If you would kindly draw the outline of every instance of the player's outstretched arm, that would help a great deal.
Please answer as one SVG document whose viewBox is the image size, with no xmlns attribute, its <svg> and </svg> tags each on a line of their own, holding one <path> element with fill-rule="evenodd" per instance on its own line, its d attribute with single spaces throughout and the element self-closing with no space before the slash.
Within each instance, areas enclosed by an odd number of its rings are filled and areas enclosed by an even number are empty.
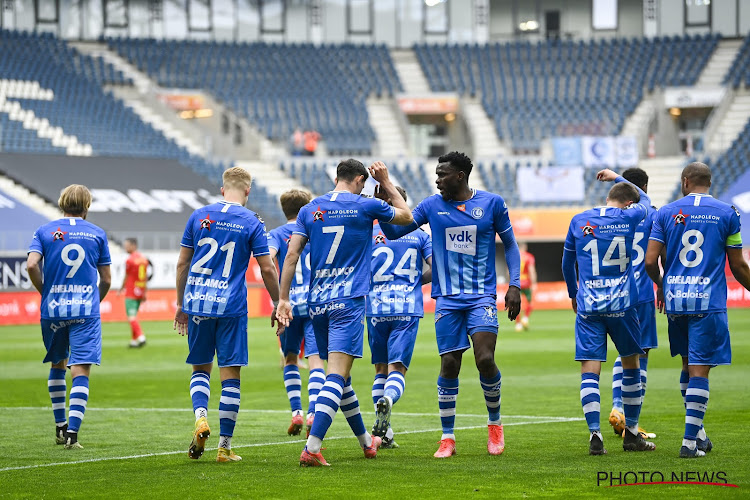
<svg viewBox="0 0 750 500">
<path fill-rule="evenodd" d="M 36 290 L 42 295 L 43 290 L 43 281 L 41 269 L 39 265 L 42 259 L 42 254 L 35 252 L 29 252 L 27 259 L 27 268 L 30 279 Z"/>
<path fill-rule="evenodd" d="M 750 268 L 742 255 L 742 248 L 727 248 L 726 250 L 730 268 L 734 276 L 741 285 L 746 289 L 750 291 Z"/>
<path fill-rule="evenodd" d="M 275 326 L 275 320 L 276 308 L 279 302 L 279 280 L 277 270 L 273 260 L 270 255 L 263 255 L 255 257 L 260 269 L 262 278 L 265 286 L 272 300 L 274 307 L 271 316 L 271 327 Z"/>
<path fill-rule="evenodd" d="M 110 265 L 103 265 L 97 267 L 100 279 L 99 284 L 99 289 L 100 301 L 102 301 L 106 296 L 111 286 L 111 272 Z"/>
<path fill-rule="evenodd" d="M 292 309 L 289 299 L 290 286 L 296 270 L 296 266 L 302 252 L 307 242 L 307 238 L 298 234 L 293 234 L 290 239 L 286 256 L 284 261 L 280 283 L 280 288 L 279 303 L 276 309 L 277 329 L 277 335 L 280 335 L 293 318 Z"/>
<path fill-rule="evenodd" d="M 182 246 L 178 259 L 176 273 L 177 307 L 173 325 L 173 329 L 177 330 L 180 335 L 186 335 L 188 327 L 188 315 L 183 311 L 181 306 L 183 301 L 185 289 L 189 271 L 189 267 L 194 253 L 193 248 Z"/>
<path fill-rule="evenodd" d="M 380 191 L 384 192 L 389 198 L 392 205 L 396 212 L 394 218 L 390 223 L 401 226 L 409 226 L 413 221 L 412 213 L 408 206 L 389 178 L 388 172 L 387 168 L 383 162 L 378 161 L 369 166 L 369 171 L 372 176 L 380 185 Z"/>
</svg>

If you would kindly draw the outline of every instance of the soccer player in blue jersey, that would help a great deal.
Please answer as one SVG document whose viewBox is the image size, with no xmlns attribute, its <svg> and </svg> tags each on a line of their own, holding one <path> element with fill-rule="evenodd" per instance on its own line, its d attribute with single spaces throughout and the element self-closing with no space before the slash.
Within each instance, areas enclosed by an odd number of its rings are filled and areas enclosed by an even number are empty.
<svg viewBox="0 0 750 500">
<path fill-rule="evenodd" d="M 705 164 L 696 162 L 684 167 L 681 176 L 681 189 L 684 197 L 659 209 L 654 222 L 646 255 L 646 270 L 656 284 L 660 310 L 664 307 L 668 316 L 668 329 L 672 356 L 682 356 L 680 384 L 686 410 L 684 438 L 679 454 L 681 458 L 702 457 L 714 447 L 702 427 L 709 397 L 709 372 L 712 367 L 731 364 L 731 349 L 726 307 L 727 289 L 724 267 L 727 257 L 733 275 L 746 289 L 750 291 L 750 270 L 743 258 L 739 214 L 733 206 L 717 200 L 708 194 L 711 184 L 711 171 Z M 666 247 L 666 263 L 662 278 L 657 261 L 663 247 Z"/>
<path fill-rule="evenodd" d="M 376 412 L 376 420 L 373 427 L 373 435 L 382 437 L 382 448 L 398 448 L 390 423 L 392 406 L 402 397 L 405 389 L 405 375 L 412 357 L 420 320 L 423 316 L 422 284 L 431 282 L 432 244 L 430 236 L 420 229 L 395 240 L 389 240 L 383 233 L 379 224 L 373 226 L 372 283 L 367 303 L 368 338 L 371 351 L 371 360 L 375 367 L 376 376 L 373 383 L 372 394 Z M 403 188 L 395 186 L 406 202 L 408 196 Z M 428 267 L 423 274 L 423 267 L 425 262 Z"/>
<path fill-rule="evenodd" d="M 654 284 L 645 269 L 645 254 L 656 209 L 642 197 L 641 204 L 645 205 L 648 211 L 647 215 L 639 224 L 633 240 L 633 250 L 635 254 L 631 263 L 638 290 L 638 299 L 637 310 L 640 326 L 640 346 L 645 352 L 639 359 L 642 394 L 645 398 L 647 379 L 647 371 L 649 350 L 658 347 L 656 324 Z M 615 361 L 613 369 L 612 396 L 613 405 L 609 418 L 609 422 L 617 435 L 621 436 L 625 428 L 625 420 L 622 403 L 622 377 L 623 371 L 621 359 L 618 355 Z M 648 174 L 640 168 L 630 168 L 622 172 L 622 176 L 617 176 L 614 172 L 607 170 L 602 173 L 603 180 L 614 180 L 614 182 L 630 182 L 646 194 L 648 186 Z M 642 429 L 638 429 L 648 437 L 654 438 L 654 434 L 647 433 Z"/>
<path fill-rule="evenodd" d="M 497 282 L 495 267 L 495 234 L 499 235 L 505 247 L 505 256 L 510 276 L 510 286 L 504 298 L 509 320 L 514 321 L 520 310 L 520 256 L 504 199 L 498 195 L 469 188 L 468 180 L 473 167 L 470 157 L 458 152 L 452 152 L 440 157 L 436 169 L 436 183 L 440 194 L 425 198 L 413 211 L 414 223 L 400 230 L 386 224 L 381 224 L 384 234 L 393 241 L 424 224 L 430 223 L 433 242 L 432 296 L 436 299 L 435 326 L 441 366 L 438 382 L 438 398 L 443 434 L 435 458 L 446 458 L 455 454 L 456 447 L 454 429 L 460 370 L 463 352 L 473 343 L 475 360 L 488 412 L 488 452 L 492 455 L 501 455 L 505 446 L 500 410 L 501 375 L 494 358 L 498 327 L 496 290 Z"/>
<path fill-rule="evenodd" d="M 86 187 L 81 185 L 69 185 L 62 192 L 58 203 L 64 217 L 46 224 L 36 230 L 28 252 L 27 266 L 30 279 L 42 296 L 41 307 L 41 325 L 43 340 L 47 353 L 43 361 L 51 363 L 48 385 L 56 425 L 55 440 L 67 449 L 83 448 L 77 439 L 88 401 L 91 364 L 99 365 L 101 361 L 102 345 L 100 302 L 106 295 L 111 285 L 110 256 L 106 234 L 102 229 L 85 220 L 92 201 L 92 195 Z M 70 393 L 68 418 L 66 422 L 66 366 L 71 370 L 72 385 Z"/>
<path fill-rule="evenodd" d="M 255 213 L 245 208 L 252 182 L 250 174 L 240 167 L 232 167 L 223 173 L 222 201 L 195 210 L 188 220 L 181 243 L 181 249 L 177 265 L 177 294 L 179 306 L 175 316 L 175 327 L 181 335 L 187 334 L 189 350 L 187 361 L 193 368 L 190 386 L 190 392 L 196 419 L 192 442 L 187 455 L 194 460 L 202 456 L 210 431 L 207 419 L 207 410 L 210 393 L 210 376 L 215 352 L 218 360 L 222 389 L 219 407 L 220 433 L 217 462 L 234 462 L 242 459 L 231 448 L 231 440 L 240 406 L 240 368 L 248 364 L 247 321 L 247 293 L 245 276 L 251 255 L 257 259 L 265 286 L 275 305 L 278 301 L 278 274 L 269 253 L 264 223 Z"/>
<path fill-rule="evenodd" d="M 292 421 L 288 429 L 288 435 L 299 435 L 303 425 L 306 423 L 308 436 L 312 426 L 317 396 L 325 381 L 325 372 L 324 361 L 320 358 L 311 321 L 309 317 L 307 304 L 310 278 L 309 244 L 304 247 L 296 268 L 290 292 L 290 302 L 292 306 L 294 318 L 280 336 L 282 352 L 285 358 L 284 381 L 292 412 Z M 288 223 L 269 232 L 269 248 L 271 257 L 278 261 L 279 268 L 283 271 L 283 264 L 300 209 L 312 200 L 312 195 L 308 190 L 293 189 L 281 194 L 280 201 L 283 211 L 288 220 Z M 301 394 L 302 383 L 298 363 L 298 358 L 303 340 L 305 347 L 305 355 L 309 361 L 308 397 L 309 401 L 306 422 L 303 417 Z"/>
<path fill-rule="evenodd" d="M 386 166 L 379 161 L 370 166 L 370 173 L 393 201 L 393 207 L 380 200 L 360 196 L 369 173 L 361 162 L 350 158 L 338 164 L 335 190 L 317 198 L 300 210 L 284 263 L 281 278 L 281 298 L 277 311 L 279 330 L 288 326 L 294 317 L 289 293 L 298 260 L 308 240 L 310 244 L 311 274 L 308 307 L 321 357 L 328 359 L 328 373 L 325 384 L 318 394 L 313 425 L 306 445 L 300 457 L 300 466 L 328 465 L 320 451 L 322 441 L 337 411 L 340 407 L 364 451 L 365 458 L 375 458 L 382 439 L 367 433 L 362 419 L 357 398 L 351 384 L 350 372 L 354 359 L 362 357 L 365 313 L 365 300 L 370 288 L 370 262 L 372 255 L 372 228 L 374 219 L 408 225 L 412 220 L 411 213 L 389 178 Z"/>
<path fill-rule="evenodd" d="M 575 329 L 576 345 L 575 359 L 581 362 L 581 375 L 580 395 L 584 413 L 590 432 L 589 454 L 594 455 L 605 454 L 600 426 L 600 402 L 599 379 L 602 362 L 606 361 L 607 349 L 607 334 L 611 337 L 621 357 L 623 368 L 622 395 L 626 425 L 623 435 L 623 450 L 628 451 L 651 451 L 656 447 L 639 433 L 638 422 L 642 399 L 639 360 L 639 356 L 644 353 L 640 346 L 640 327 L 636 305 L 638 304 L 638 286 L 633 274 L 632 262 L 633 242 L 639 224 L 646 216 L 650 200 L 646 194 L 629 182 L 619 182 L 610 189 L 605 206 L 587 210 L 573 217 L 565 240 L 562 264 L 563 273 L 576 317 Z M 596 176 L 603 181 L 615 180 L 616 174 L 606 169 Z"/>
</svg>

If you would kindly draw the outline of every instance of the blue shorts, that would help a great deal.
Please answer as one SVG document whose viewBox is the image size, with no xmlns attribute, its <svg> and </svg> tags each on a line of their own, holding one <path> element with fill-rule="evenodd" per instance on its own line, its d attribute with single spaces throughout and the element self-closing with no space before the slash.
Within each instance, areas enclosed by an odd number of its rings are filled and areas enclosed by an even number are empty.
<svg viewBox="0 0 750 500">
<path fill-rule="evenodd" d="M 65 319 L 52 320 L 48 319 L 41 319 L 42 338 L 47 351 L 43 362 L 57 363 L 68 358 L 67 366 L 92 364 L 101 365 L 102 345 L 101 321 L 99 317 L 89 318 Z"/>
<path fill-rule="evenodd" d="M 420 317 L 402 316 L 389 316 L 385 317 L 368 317 L 368 338 L 371 351 L 371 364 L 391 364 L 400 362 L 408 369 L 412 357 L 418 331 Z"/>
<path fill-rule="evenodd" d="M 436 297 L 435 326 L 439 355 L 455 351 L 466 351 L 470 346 L 469 337 L 477 332 L 488 332 L 497 334 L 498 326 L 496 298 L 492 296 L 478 296 L 475 301 L 468 303 L 460 303 L 452 301 L 450 297 Z"/>
<path fill-rule="evenodd" d="M 656 316 L 655 303 L 652 299 L 652 301 L 640 303 L 636 307 L 640 325 L 640 347 L 643 349 L 652 349 L 658 347 L 658 340 L 656 322 Z"/>
<path fill-rule="evenodd" d="M 677 356 L 688 357 L 688 365 L 704 365 L 708 366 L 727 365 L 731 364 L 731 348 L 727 312 L 717 312 L 694 315 L 668 315 L 668 329 L 670 344 L 671 356 Z"/>
<path fill-rule="evenodd" d="M 644 354 L 639 342 L 640 336 L 640 326 L 637 312 L 635 306 L 624 311 L 607 314 L 596 314 L 584 315 L 579 312 L 576 316 L 575 330 L 576 344 L 575 361 L 600 361 L 605 362 L 607 358 L 607 333 L 610 336 L 620 356 L 625 357 L 637 354 Z"/>
<path fill-rule="evenodd" d="M 185 363 L 193 365 L 212 364 L 215 352 L 219 367 L 240 366 L 248 366 L 247 316 L 233 317 L 208 317 L 189 315 L 188 328 L 188 337 L 189 353 Z"/>
<path fill-rule="evenodd" d="M 303 339 L 305 343 L 305 357 L 318 354 L 318 348 L 310 318 L 306 316 L 302 317 L 296 316 L 280 336 L 281 347 L 285 357 L 290 353 L 299 354 L 300 352 Z"/>
<path fill-rule="evenodd" d="M 363 353 L 363 347 L 365 312 L 365 297 L 357 297 L 359 298 L 335 300 L 321 304 L 309 305 L 308 310 L 312 322 L 320 358 L 328 359 L 328 352 L 338 352 L 350 355 L 356 358 L 361 358 Z"/>
</svg>

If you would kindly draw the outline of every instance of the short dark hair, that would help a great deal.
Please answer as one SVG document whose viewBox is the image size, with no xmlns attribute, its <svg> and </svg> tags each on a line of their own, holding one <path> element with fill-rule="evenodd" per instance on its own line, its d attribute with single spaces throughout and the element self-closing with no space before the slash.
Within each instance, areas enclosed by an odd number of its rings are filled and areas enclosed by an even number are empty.
<svg viewBox="0 0 750 500">
<path fill-rule="evenodd" d="M 363 163 L 355 159 L 350 158 L 342 161 L 338 164 L 336 174 L 338 180 L 343 181 L 350 182 L 362 174 L 366 180 L 369 176 L 368 172 Z"/>
<path fill-rule="evenodd" d="M 136 247 L 138 246 L 137 239 L 134 237 L 129 237 L 125 239 L 125 242 L 129 243 L 135 246 Z"/>
<path fill-rule="evenodd" d="M 622 172 L 622 177 L 631 183 L 635 185 L 644 191 L 649 179 L 647 174 L 644 170 L 640 168 L 635 167 L 633 168 L 629 168 Z"/>
<path fill-rule="evenodd" d="M 396 190 L 400 193 L 405 202 L 408 201 L 407 194 L 405 190 L 405 189 L 400 186 L 395 186 Z"/>
<path fill-rule="evenodd" d="M 688 178 L 693 184 L 710 188 L 712 176 L 710 168 L 706 164 L 699 162 L 694 162 L 687 165 L 683 170 L 681 176 L 682 179 Z"/>
<path fill-rule="evenodd" d="M 636 203 L 640 201 L 640 195 L 636 188 L 631 184 L 622 182 L 624 183 L 616 183 L 610 190 L 608 194 L 608 198 L 613 201 L 621 203 L 633 202 Z"/>
<path fill-rule="evenodd" d="M 473 168 L 472 161 L 468 156 L 460 152 L 454 151 L 443 155 L 438 158 L 438 163 L 448 163 L 455 169 L 465 173 L 466 178 L 468 178 Z"/>
<path fill-rule="evenodd" d="M 303 207 L 312 200 L 312 195 L 309 191 L 301 189 L 292 189 L 285 192 L 280 196 L 280 203 L 283 211 L 287 219 L 296 218 L 301 208 Z"/>
</svg>

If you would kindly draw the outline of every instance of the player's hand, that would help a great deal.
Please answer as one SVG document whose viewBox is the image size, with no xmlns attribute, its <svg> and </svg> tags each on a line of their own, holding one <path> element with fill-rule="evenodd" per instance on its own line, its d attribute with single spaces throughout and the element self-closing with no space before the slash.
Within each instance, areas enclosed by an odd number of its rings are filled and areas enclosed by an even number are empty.
<svg viewBox="0 0 750 500">
<path fill-rule="evenodd" d="M 656 295 L 657 307 L 660 313 L 665 313 L 665 302 L 664 291 L 662 287 L 657 287 Z"/>
<path fill-rule="evenodd" d="M 186 335 L 188 330 L 188 316 L 179 305 L 176 311 L 173 325 L 173 329 L 177 331 L 182 336 Z"/>
<path fill-rule="evenodd" d="M 572 309 L 577 315 L 577 300 L 576 298 L 572 298 L 571 301 Z"/>
<path fill-rule="evenodd" d="M 515 321 L 516 317 L 519 315 L 521 307 L 521 302 L 520 289 L 515 286 L 510 286 L 508 290 L 505 295 L 505 308 L 508 312 L 508 319 L 511 321 Z"/>
<path fill-rule="evenodd" d="M 276 326 L 276 318 L 277 306 L 274 306 L 272 311 L 271 318 L 271 326 L 272 328 Z"/>
<path fill-rule="evenodd" d="M 391 202 L 390 198 L 386 192 L 385 194 L 385 191 L 381 189 L 380 184 L 379 184 L 375 186 L 374 195 L 374 197 L 383 201 L 389 204 L 391 204 Z"/>
<path fill-rule="evenodd" d="M 387 166 L 382 162 L 376 160 L 368 169 L 374 180 L 381 184 L 384 183 L 390 182 Z"/>
<path fill-rule="evenodd" d="M 282 299 L 279 303 L 276 309 L 277 329 L 277 335 L 280 335 L 284 330 L 290 323 L 293 318 L 292 308 L 290 302 Z"/>
<path fill-rule="evenodd" d="M 597 173 L 597 180 L 604 182 L 610 182 L 614 181 L 617 177 L 616 173 L 610 169 L 603 169 Z"/>
</svg>

